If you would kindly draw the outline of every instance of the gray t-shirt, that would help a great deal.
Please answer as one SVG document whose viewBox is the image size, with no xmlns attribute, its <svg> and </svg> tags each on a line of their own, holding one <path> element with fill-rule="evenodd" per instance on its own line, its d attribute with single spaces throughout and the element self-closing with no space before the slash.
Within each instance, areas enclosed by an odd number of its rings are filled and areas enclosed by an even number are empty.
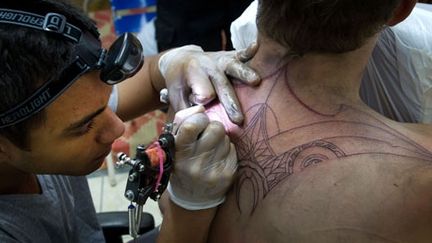
<svg viewBox="0 0 432 243">
<path fill-rule="evenodd" d="M 42 194 L 0 195 L 0 242 L 4 243 L 15 242 L 53 243 L 66 242 L 76 243 L 83 242 L 105 242 L 104 237 L 96 217 L 96 213 L 92 201 L 86 177 L 80 177 L 53 175 L 38 175 L 38 179 L 42 190 Z"/>
</svg>

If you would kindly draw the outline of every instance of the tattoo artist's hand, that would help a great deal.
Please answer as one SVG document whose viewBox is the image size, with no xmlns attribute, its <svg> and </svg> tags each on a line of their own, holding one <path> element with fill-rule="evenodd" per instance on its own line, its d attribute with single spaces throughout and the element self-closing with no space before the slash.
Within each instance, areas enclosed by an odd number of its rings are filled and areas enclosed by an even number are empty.
<svg viewBox="0 0 432 243">
<path fill-rule="evenodd" d="M 242 124 L 244 117 L 241 110 L 240 105 L 233 88 L 227 76 L 228 75 L 250 85 L 257 85 L 260 81 L 260 77 L 255 71 L 243 64 L 254 56 L 258 48 L 257 44 L 253 44 L 246 49 L 239 51 L 204 52 L 200 47 L 192 45 L 182 47 L 171 50 L 160 57 L 159 64 L 159 69 L 166 81 L 170 105 L 177 111 L 188 107 L 192 104 L 200 104 L 205 105 L 214 99 L 216 93 L 228 116 L 233 123 Z"/>
<path fill-rule="evenodd" d="M 189 210 L 197 210 L 211 208 L 220 204 L 224 201 L 226 193 L 232 184 L 237 167 L 237 161 L 236 152 L 234 146 L 229 139 L 222 124 L 215 121 L 211 123 L 204 113 L 204 106 L 198 105 L 178 112 L 175 117 L 174 122 L 178 128 L 175 137 L 175 144 L 176 150 L 175 157 L 174 170 L 170 178 L 170 183 L 168 187 L 168 191 L 170 195 L 170 199 L 179 206 Z"/>
</svg>

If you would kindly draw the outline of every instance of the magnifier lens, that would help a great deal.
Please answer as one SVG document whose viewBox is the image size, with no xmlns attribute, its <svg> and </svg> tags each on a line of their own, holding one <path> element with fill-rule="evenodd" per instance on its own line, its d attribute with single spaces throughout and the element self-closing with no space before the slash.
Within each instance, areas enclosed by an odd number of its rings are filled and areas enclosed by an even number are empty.
<svg viewBox="0 0 432 243">
<path fill-rule="evenodd" d="M 129 33 L 125 33 L 116 40 L 112 45 L 109 50 L 107 54 L 106 63 L 105 67 L 101 70 L 101 79 L 105 82 L 109 84 L 115 84 L 120 82 L 132 76 L 142 67 L 143 63 L 142 47 L 138 39 L 134 35 Z"/>
<path fill-rule="evenodd" d="M 138 42 L 137 44 L 133 44 L 129 45 L 126 51 L 127 55 L 126 54 L 125 62 L 123 65 L 123 69 L 128 72 L 131 73 L 135 74 L 136 71 L 141 67 L 142 63 L 142 49 L 140 43 Z M 136 39 L 135 37 L 136 41 L 139 41 Z"/>
</svg>

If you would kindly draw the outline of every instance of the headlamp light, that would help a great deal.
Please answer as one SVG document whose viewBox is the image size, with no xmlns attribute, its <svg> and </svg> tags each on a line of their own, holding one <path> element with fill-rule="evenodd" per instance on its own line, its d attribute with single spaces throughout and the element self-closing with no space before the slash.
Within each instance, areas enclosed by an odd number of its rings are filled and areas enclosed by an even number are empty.
<svg viewBox="0 0 432 243">
<path fill-rule="evenodd" d="M 69 41 L 75 44 L 75 57 L 69 65 L 64 68 L 60 76 L 59 80 L 49 80 L 24 101 L 0 115 L 0 128 L 11 126 L 26 119 L 40 111 L 52 102 L 61 94 L 76 80 L 82 75 L 92 70 L 100 70 L 100 79 L 106 83 L 112 85 L 120 82 L 132 76 L 138 72 L 142 66 L 144 61 L 142 47 L 138 39 L 132 33 L 126 33 L 116 39 L 108 51 L 102 48 L 99 38 L 89 31 L 81 29 L 67 22 L 65 16 L 57 13 L 49 13 L 44 16 L 28 12 L 11 9 L 4 9 L 0 8 L 0 23 L 11 24 L 59 34 Z"/>
</svg>

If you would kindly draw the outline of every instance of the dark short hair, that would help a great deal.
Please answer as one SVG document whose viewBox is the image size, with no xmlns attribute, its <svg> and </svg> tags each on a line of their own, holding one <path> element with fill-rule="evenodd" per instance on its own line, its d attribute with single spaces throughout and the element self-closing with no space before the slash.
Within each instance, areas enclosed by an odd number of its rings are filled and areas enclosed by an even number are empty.
<svg viewBox="0 0 432 243">
<path fill-rule="evenodd" d="M 74 49 L 73 44 L 57 34 L 15 25 L 0 23 L 0 112 L 5 112 L 18 104 L 30 96 L 36 89 L 49 80 L 57 80 L 65 66 L 72 61 Z M 88 30 L 98 35 L 94 22 L 87 17 L 85 13 L 66 2 L 55 0 L 8 0 L 0 2 L 0 8 L 6 8 L 30 12 L 41 15 L 45 15 L 50 12 L 58 13 L 64 15 L 69 23 L 73 24 L 79 28 Z M 12 126 L 4 128 L 0 128 L 0 135 L 5 137 L 18 147 L 29 150 L 29 138 L 30 130 L 41 125 L 45 118 L 43 110 L 26 120 Z"/>
<path fill-rule="evenodd" d="M 340 53 L 354 50 L 360 47 L 367 38 L 378 32 L 389 19 L 400 0 L 259 0 L 259 5 L 257 17 L 257 23 L 259 31 L 280 44 L 290 49 L 293 54 L 301 55 L 312 52 L 327 53 Z"/>
</svg>

